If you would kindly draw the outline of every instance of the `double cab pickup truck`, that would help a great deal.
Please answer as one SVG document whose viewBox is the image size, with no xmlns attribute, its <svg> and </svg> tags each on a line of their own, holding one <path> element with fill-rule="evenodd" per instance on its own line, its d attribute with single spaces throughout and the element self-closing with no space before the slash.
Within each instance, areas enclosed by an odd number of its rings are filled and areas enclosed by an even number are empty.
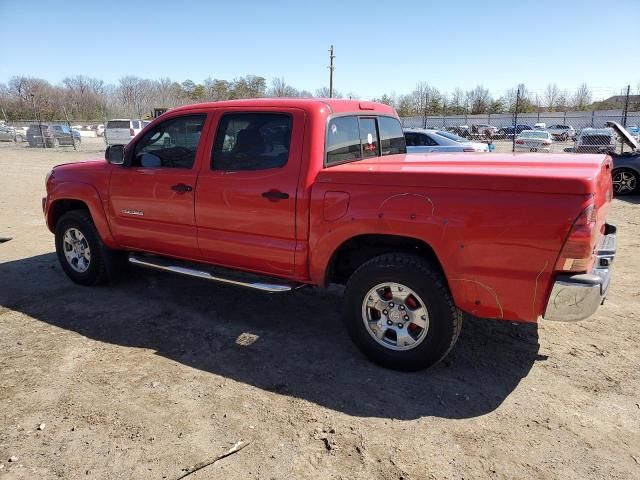
<svg viewBox="0 0 640 480">
<path fill-rule="evenodd" d="M 469 153 L 408 155 L 400 122 L 393 108 L 379 103 L 329 99 L 277 99 L 273 98 L 196 104 L 172 109 L 155 119 L 125 146 L 109 145 L 104 159 L 56 166 L 47 176 L 43 208 L 49 230 L 55 234 L 56 255 L 69 278 L 80 285 L 97 285 L 110 281 L 131 264 L 274 293 L 289 292 L 305 285 L 324 287 L 332 283 L 345 285 L 346 330 L 368 358 L 386 367 L 413 371 L 435 365 L 450 351 L 459 335 L 464 315 L 521 322 L 582 320 L 594 313 L 607 294 L 616 246 L 615 227 L 605 222 L 612 198 L 612 159 L 605 154 L 583 155 Z"/>
</svg>

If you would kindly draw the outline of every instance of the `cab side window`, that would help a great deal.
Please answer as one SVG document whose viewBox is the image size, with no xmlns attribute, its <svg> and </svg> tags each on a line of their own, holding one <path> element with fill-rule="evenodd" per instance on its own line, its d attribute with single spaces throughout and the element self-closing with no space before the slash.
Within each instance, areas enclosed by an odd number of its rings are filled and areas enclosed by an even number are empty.
<svg viewBox="0 0 640 480">
<path fill-rule="evenodd" d="M 406 139 L 399 121 L 394 117 L 377 116 L 373 117 L 363 116 L 341 116 L 331 119 L 328 125 L 326 145 L 326 158 L 325 165 L 330 166 L 366 158 L 397 154 L 406 153 L 406 145 L 416 145 L 419 141 L 417 133 L 406 132 Z"/>
<path fill-rule="evenodd" d="M 178 168 L 191 169 L 194 163 L 197 149 L 206 117 L 204 114 L 171 118 L 159 124 L 145 134 L 135 145 L 132 161 L 132 166 L 152 168 Z"/>
<path fill-rule="evenodd" d="M 283 167 L 288 162 L 291 138 L 292 124 L 292 116 L 285 113 L 229 113 L 222 116 L 218 127 L 211 160 L 211 168 L 215 170 L 232 171 L 273 169 Z"/>
</svg>

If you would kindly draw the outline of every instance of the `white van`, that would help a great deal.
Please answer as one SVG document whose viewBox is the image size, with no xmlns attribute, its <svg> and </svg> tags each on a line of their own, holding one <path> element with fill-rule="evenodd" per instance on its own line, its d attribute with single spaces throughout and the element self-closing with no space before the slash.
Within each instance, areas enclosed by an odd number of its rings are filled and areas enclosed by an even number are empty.
<svg viewBox="0 0 640 480">
<path fill-rule="evenodd" d="M 141 120 L 121 119 L 114 119 L 107 122 L 104 132 L 104 137 L 106 145 L 126 145 L 143 129 L 143 123 Z"/>
</svg>

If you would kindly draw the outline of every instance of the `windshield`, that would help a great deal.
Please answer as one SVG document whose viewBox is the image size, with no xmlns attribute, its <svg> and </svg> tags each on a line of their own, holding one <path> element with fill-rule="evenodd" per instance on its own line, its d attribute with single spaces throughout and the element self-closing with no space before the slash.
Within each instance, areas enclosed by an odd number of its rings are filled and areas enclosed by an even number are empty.
<svg viewBox="0 0 640 480">
<path fill-rule="evenodd" d="M 461 143 L 469 143 L 469 140 L 466 139 L 462 137 L 451 133 L 446 131 L 437 131 L 436 133 L 439 135 L 454 141 Z"/>
</svg>

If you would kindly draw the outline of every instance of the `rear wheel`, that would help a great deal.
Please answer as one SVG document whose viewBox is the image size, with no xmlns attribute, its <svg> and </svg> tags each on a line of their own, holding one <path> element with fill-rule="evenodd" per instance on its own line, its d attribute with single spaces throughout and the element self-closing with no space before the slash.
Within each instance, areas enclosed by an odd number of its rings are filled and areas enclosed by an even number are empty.
<svg viewBox="0 0 640 480">
<path fill-rule="evenodd" d="M 632 170 L 623 168 L 612 171 L 612 176 L 614 193 L 618 196 L 630 195 L 638 190 L 638 174 Z"/>
<path fill-rule="evenodd" d="M 51 147 L 54 148 L 58 148 L 59 146 L 59 141 L 58 139 L 54 137 L 51 142 Z"/>
<path fill-rule="evenodd" d="M 442 276 L 438 269 L 422 258 L 402 253 L 381 255 L 363 264 L 349 279 L 346 291 L 346 325 L 352 339 L 369 359 L 387 368 L 409 371 L 413 371 L 431 367 L 444 358 L 454 345 L 460 333 L 462 322 L 462 312 L 455 306 Z"/>
</svg>

